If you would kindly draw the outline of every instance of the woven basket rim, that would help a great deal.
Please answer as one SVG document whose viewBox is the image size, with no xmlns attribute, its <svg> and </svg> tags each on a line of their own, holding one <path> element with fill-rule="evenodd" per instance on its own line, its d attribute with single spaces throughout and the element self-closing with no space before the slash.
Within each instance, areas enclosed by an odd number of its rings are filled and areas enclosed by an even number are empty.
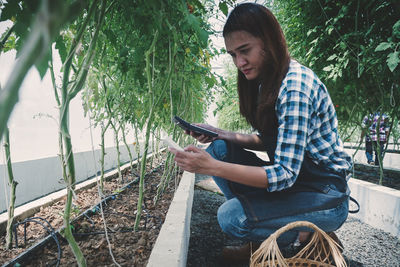
<svg viewBox="0 0 400 267">
<path fill-rule="evenodd" d="M 339 248 L 339 244 L 326 233 L 314 224 L 307 221 L 295 221 L 284 226 L 277 230 L 260 245 L 259 249 L 254 252 L 251 257 L 250 264 L 251 267 L 279 266 L 289 266 L 289 263 L 296 263 L 320 266 L 328 267 L 329 266 L 346 267 L 347 265 Z M 307 227 L 314 230 L 314 231 L 308 244 L 295 255 L 289 258 L 284 258 L 277 243 L 278 237 L 287 231 L 299 227 Z"/>
</svg>

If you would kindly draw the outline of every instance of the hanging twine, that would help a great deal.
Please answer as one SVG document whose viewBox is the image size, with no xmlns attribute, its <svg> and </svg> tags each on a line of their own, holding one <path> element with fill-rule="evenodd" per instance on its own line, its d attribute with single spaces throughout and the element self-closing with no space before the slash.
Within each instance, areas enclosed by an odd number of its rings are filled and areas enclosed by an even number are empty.
<svg viewBox="0 0 400 267">
<path fill-rule="evenodd" d="M 102 218 L 105 235 L 106 240 L 108 245 L 109 254 L 111 257 L 113 262 L 116 266 L 121 267 L 121 265 L 117 262 L 113 253 L 111 243 L 109 237 L 107 223 L 105 219 L 102 201 L 104 197 L 104 195 L 101 189 L 98 177 L 96 177 L 97 189 L 100 201 L 99 204 L 101 216 Z M 88 109 L 89 125 L 90 132 L 91 146 L 93 161 L 94 166 L 96 175 L 98 172 L 98 168 L 97 161 L 95 156 L 95 152 L 93 138 L 92 122 L 91 118 L 92 114 L 90 109 Z M 88 96 L 87 94 L 86 101 L 89 107 L 89 101 Z"/>
</svg>

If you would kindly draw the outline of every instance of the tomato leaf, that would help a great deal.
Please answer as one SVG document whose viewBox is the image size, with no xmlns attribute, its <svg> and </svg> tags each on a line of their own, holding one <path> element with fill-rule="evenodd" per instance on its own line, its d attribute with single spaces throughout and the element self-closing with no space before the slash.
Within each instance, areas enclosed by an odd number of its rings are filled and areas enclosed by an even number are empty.
<svg viewBox="0 0 400 267">
<path fill-rule="evenodd" d="M 399 20 L 394 24 L 393 28 L 393 32 L 392 35 L 397 38 L 400 39 L 400 20 Z"/>
<path fill-rule="evenodd" d="M 399 54 L 400 56 L 400 52 L 396 51 L 389 54 L 386 61 L 389 68 L 392 73 L 398 65 L 400 61 Z"/>
<path fill-rule="evenodd" d="M 61 35 L 56 39 L 55 44 L 56 42 L 55 47 L 58 50 L 62 63 L 64 63 L 67 57 L 67 50 L 62 36 Z"/>
<path fill-rule="evenodd" d="M 382 51 L 383 51 L 391 47 L 391 43 L 385 42 L 380 43 L 375 49 L 375 52 Z"/>
<path fill-rule="evenodd" d="M 1 11 L 0 16 L 0 21 L 12 20 L 12 16 L 15 16 L 15 14 L 19 13 L 20 9 L 18 2 L 19 1 L 14 0 L 10 0 Z"/>
<path fill-rule="evenodd" d="M 219 8 L 224 15 L 227 16 L 228 14 L 228 7 L 226 3 L 227 2 L 220 2 L 219 4 Z"/>
<path fill-rule="evenodd" d="M 41 78 L 42 80 L 45 75 L 49 66 L 49 64 L 48 64 L 51 59 L 51 56 L 49 52 L 47 52 L 45 56 L 42 57 L 39 61 L 35 63 L 35 66 L 38 71 Z"/>
</svg>

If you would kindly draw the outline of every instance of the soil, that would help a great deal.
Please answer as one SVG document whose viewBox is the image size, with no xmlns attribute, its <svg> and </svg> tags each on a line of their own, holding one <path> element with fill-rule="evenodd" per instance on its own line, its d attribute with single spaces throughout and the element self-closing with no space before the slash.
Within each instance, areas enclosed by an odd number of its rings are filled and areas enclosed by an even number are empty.
<svg viewBox="0 0 400 267">
<path fill-rule="evenodd" d="M 177 185 L 179 185 L 180 173 L 172 177 L 164 193 L 155 206 L 153 199 L 163 173 L 165 155 L 154 160 L 153 164 L 156 168 L 147 167 L 147 174 L 145 178 L 145 190 L 141 220 L 138 231 L 133 230 L 136 215 L 138 195 L 138 187 L 137 183 L 127 187 L 125 191 L 119 192 L 123 185 L 115 176 L 105 183 L 105 195 L 112 195 L 111 199 L 102 205 L 110 246 L 108 242 L 105 233 L 100 207 L 90 209 L 100 202 L 97 186 L 77 193 L 76 197 L 73 217 L 89 209 L 85 216 L 80 216 L 73 224 L 73 231 L 76 239 L 87 261 L 87 266 L 117 266 L 113 261 L 110 251 L 111 250 L 115 261 L 121 266 L 145 266 L 164 220 Z M 26 243 L 24 243 L 24 225 L 18 225 L 18 234 L 19 246 L 8 251 L 4 250 L 5 236 L 1 236 L 0 260 L 2 264 L 11 260 L 49 234 L 39 223 L 27 223 L 26 234 Z M 13 266 L 57 266 L 58 250 L 56 243 L 52 238 L 44 247 L 34 251 L 28 259 Z M 39 217 L 48 221 L 54 229 L 59 229 L 63 224 L 62 216 L 65 200 L 64 199 L 48 207 L 44 208 L 31 217 Z M 66 240 L 59 235 L 58 237 L 62 254 L 59 266 L 78 266 L 72 253 Z M 137 175 L 132 175 L 129 169 L 122 174 L 125 185 L 137 179 Z"/>
<path fill-rule="evenodd" d="M 194 196 L 194 200 L 192 208 L 191 227 L 191 233 L 187 261 L 187 267 L 207 267 L 224 266 L 223 262 L 220 259 L 220 255 L 223 247 L 229 245 L 237 245 L 241 244 L 240 241 L 231 238 L 223 232 L 222 232 L 217 220 L 217 211 L 220 205 L 224 204 L 225 198 L 218 194 L 195 187 Z M 196 175 L 196 182 L 209 177 Z M 248 264 L 241 265 L 239 263 L 236 267 L 248 266 Z"/>
<path fill-rule="evenodd" d="M 379 184 L 380 180 L 380 170 L 379 166 L 374 166 L 362 164 L 355 164 L 355 171 L 353 177 L 353 178 L 373 183 L 378 184 Z M 384 186 L 392 188 L 398 190 L 400 190 L 400 172 L 398 171 L 388 169 L 384 169 L 383 172 L 382 186 Z"/>
</svg>

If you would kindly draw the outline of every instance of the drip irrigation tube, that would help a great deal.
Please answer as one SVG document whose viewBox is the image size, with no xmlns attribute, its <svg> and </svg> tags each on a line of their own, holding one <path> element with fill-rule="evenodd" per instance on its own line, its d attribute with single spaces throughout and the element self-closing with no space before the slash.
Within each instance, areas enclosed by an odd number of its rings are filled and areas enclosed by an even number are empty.
<svg viewBox="0 0 400 267">
<path fill-rule="evenodd" d="M 74 236 L 84 236 L 97 235 L 101 235 L 107 233 L 104 231 L 98 231 L 94 232 L 90 232 L 78 233 L 73 233 Z M 129 228 L 127 229 L 115 231 L 109 230 L 107 232 L 108 234 L 121 233 L 133 232 L 134 230 L 134 228 Z"/>
<path fill-rule="evenodd" d="M 31 221 L 39 224 L 43 226 L 50 234 L 23 252 L 13 259 L 3 264 L 1 267 L 11 267 L 18 266 L 19 262 L 23 262 L 35 251 L 43 247 L 49 240 L 54 239 L 57 245 L 58 250 L 58 254 L 57 267 L 62 255 L 61 247 L 59 242 L 59 238 L 64 240 L 64 237 L 59 233 L 65 229 L 64 225 L 59 229 L 55 231 L 51 226 L 49 222 L 42 218 L 38 217 L 31 217 L 33 218 L 28 218 L 22 222 L 16 223 L 14 226 L 14 232 L 16 235 L 16 227 L 20 224 L 26 223 Z M 107 201 L 114 199 L 119 194 L 134 185 L 139 183 L 140 178 L 136 177 L 135 179 L 124 186 L 116 193 L 109 195 L 99 202 L 86 210 L 78 216 L 71 221 L 71 224 L 84 217 L 88 218 L 89 214 L 93 214 L 100 210 L 99 205 L 103 204 L 107 205 Z M 163 163 L 152 169 L 150 172 L 145 175 L 145 177 L 155 172 L 161 167 Z M 48 227 L 43 223 L 37 220 L 43 220 L 50 226 Z M 129 228 L 126 232 L 130 232 Z M 74 233 L 75 235 L 79 233 Z"/>
<path fill-rule="evenodd" d="M 58 267 L 60 263 L 62 252 L 61 247 L 56 234 L 53 227 L 51 225 L 46 219 L 39 217 L 31 217 L 33 218 L 28 218 L 21 222 L 14 224 L 13 229 L 15 241 L 15 247 L 18 247 L 18 242 L 17 227 L 22 224 L 24 224 L 24 243 L 26 246 L 26 231 L 27 223 L 32 222 L 39 224 L 49 233 L 49 237 L 53 238 L 57 246 L 57 255 L 56 266 Z M 38 220 L 42 220 L 44 222 L 42 222 Z M 44 224 L 46 222 L 47 226 Z"/>
</svg>

